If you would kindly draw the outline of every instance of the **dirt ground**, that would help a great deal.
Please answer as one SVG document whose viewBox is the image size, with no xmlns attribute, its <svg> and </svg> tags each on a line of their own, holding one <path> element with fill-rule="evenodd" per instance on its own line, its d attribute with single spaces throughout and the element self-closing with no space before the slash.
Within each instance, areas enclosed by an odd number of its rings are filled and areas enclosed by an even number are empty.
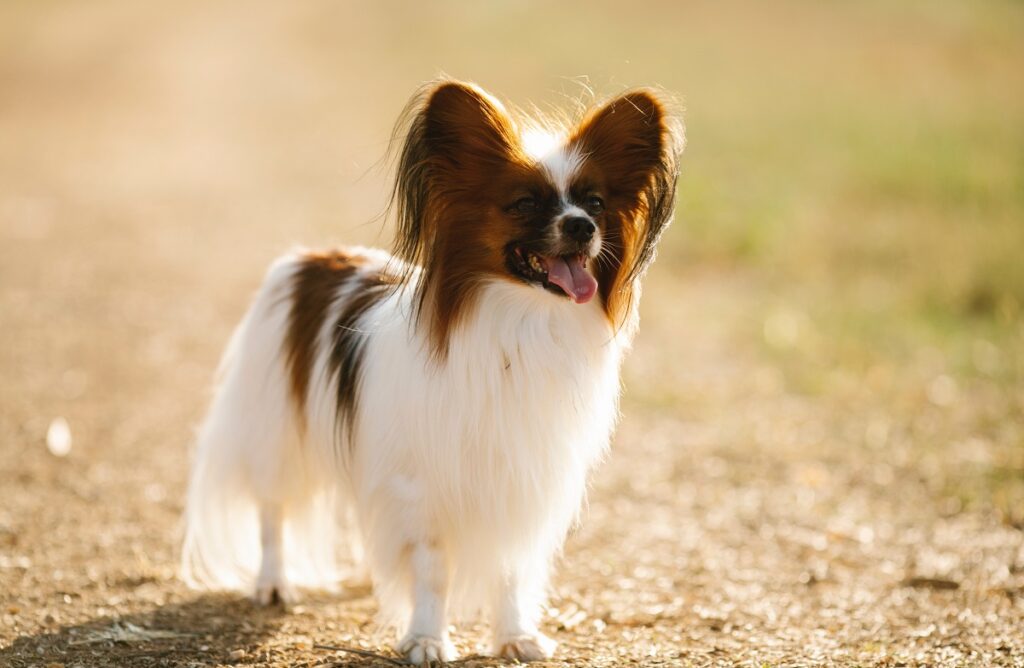
<svg viewBox="0 0 1024 668">
<path fill-rule="evenodd" d="M 420 60 L 408 41 L 418 23 L 442 30 L 412 9 L 399 30 L 382 8 L 351 18 L 335 3 L 170 4 L 160 7 L 124 2 L 54 5 L 15 1 L 0 6 L 0 666 L 265 666 L 392 665 L 391 638 L 375 624 L 372 592 L 357 584 L 333 596 L 314 594 L 289 613 L 256 608 L 240 596 L 191 592 L 176 579 L 177 549 L 191 435 L 202 413 L 219 353 L 270 258 L 294 244 L 387 240 L 374 217 L 384 202 L 388 173 L 377 168 L 394 118 L 413 86 L 445 66 L 444 53 Z M 960 375 L 944 348 L 931 344 L 861 364 L 829 362 L 830 338 L 771 281 L 740 263 L 683 260 L 666 251 L 645 286 L 641 332 L 626 368 L 626 400 L 612 455 L 596 475 L 583 524 L 568 541 L 543 627 L 560 645 L 551 666 L 1024 666 L 1024 513 L 1017 495 L 991 497 L 999 479 L 1021 480 L 1024 403 L 1019 361 L 1001 340 L 972 339 L 967 348 L 983 373 Z M 459 625 L 460 665 L 499 665 L 481 656 L 486 628 Z M 531 92 L 532 63 L 504 63 L 505 93 Z M 361 65 L 377 48 L 392 54 L 368 69 Z M 679 244 L 688 221 L 680 218 L 666 243 Z M 691 122 L 690 136 L 700 156 L 700 131 Z"/>
</svg>

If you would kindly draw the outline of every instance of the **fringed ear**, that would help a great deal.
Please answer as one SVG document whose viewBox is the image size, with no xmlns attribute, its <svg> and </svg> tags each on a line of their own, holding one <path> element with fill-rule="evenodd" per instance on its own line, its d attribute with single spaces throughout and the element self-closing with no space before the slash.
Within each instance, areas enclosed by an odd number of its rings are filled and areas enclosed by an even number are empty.
<svg viewBox="0 0 1024 668">
<path fill-rule="evenodd" d="M 609 201 L 620 209 L 630 211 L 628 222 L 637 227 L 628 231 L 624 273 L 618 287 L 624 289 L 642 275 L 654 259 L 657 243 L 673 216 L 679 158 L 685 142 L 682 121 L 670 112 L 661 95 L 653 90 L 641 89 L 621 95 L 600 106 L 586 116 L 571 140 L 581 151 L 588 163 L 593 162 L 605 177 Z"/>
<path fill-rule="evenodd" d="M 471 192 L 482 184 L 518 150 L 517 130 L 500 102 L 475 85 L 456 81 L 442 81 L 429 84 L 409 103 L 399 122 L 396 138 L 407 126 L 391 203 L 397 214 L 397 234 L 394 253 L 410 265 L 410 272 L 417 266 L 430 267 L 439 229 L 443 223 L 445 206 L 461 193 Z"/>
</svg>

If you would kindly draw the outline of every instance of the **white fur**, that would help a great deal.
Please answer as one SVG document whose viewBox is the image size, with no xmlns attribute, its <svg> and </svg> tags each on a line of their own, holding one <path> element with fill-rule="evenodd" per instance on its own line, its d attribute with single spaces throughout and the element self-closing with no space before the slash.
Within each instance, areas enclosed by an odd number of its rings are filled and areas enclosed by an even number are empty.
<svg viewBox="0 0 1024 668">
<path fill-rule="evenodd" d="M 567 202 L 569 186 L 572 178 L 578 171 L 585 157 L 578 149 L 568 146 L 563 132 L 539 127 L 528 127 L 521 134 L 522 144 L 525 152 L 536 164 L 542 168 L 558 192 L 563 202 Z"/>
<path fill-rule="evenodd" d="M 321 332 L 307 400 L 304 433 L 294 410 L 283 353 L 291 303 L 288 298 L 299 255 L 277 261 L 230 343 L 221 367 L 222 381 L 200 434 L 187 503 L 183 571 L 192 585 L 248 590 L 265 599 L 270 585 L 285 599 L 293 586 L 332 587 L 340 578 L 338 554 L 347 544 L 362 543 L 383 615 L 405 634 L 399 646 L 409 660 L 453 658 L 446 632 L 448 616 L 492 610 L 496 651 L 527 660 L 550 655 L 551 645 L 537 630 L 549 569 L 582 505 L 589 471 L 605 452 L 617 414 L 619 364 L 632 327 L 613 332 L 597 299 L 579 306 L 536 287 L 496 279 L 484 285 L 472 311 L 451 334 L 448 357 L 442 362 L 431 359 L 425 337 L 411 322 L 412 289 L 396 291 L 365 314 L 358 328 L 367 332 L 354 433 L 345 433 L 336 410 L 336 381 L 327 370 L 331 330 L 348 296 L 342 288 Z M 386 253 L 364 250 L 374 271 L 390 261 Z M 353 508 L 358 528 L 340 529 L 345 508 Z"/>
</svg>

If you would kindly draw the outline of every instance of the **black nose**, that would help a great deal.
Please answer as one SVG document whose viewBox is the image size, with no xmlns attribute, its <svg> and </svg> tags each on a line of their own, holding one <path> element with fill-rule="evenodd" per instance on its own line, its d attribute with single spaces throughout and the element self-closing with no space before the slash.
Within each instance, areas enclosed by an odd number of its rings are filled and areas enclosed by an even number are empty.
<svg viewBox="0 0 1024 668">
<path fill-rule="evenodd" d="M 569 217 L 563 223 L 563 229 L 566 235 L 579 242 L 585 242 L 590 241 L 594 234 L 596 228 L 593 222 L 589 218 L 581 217 Z"/>
</svg>

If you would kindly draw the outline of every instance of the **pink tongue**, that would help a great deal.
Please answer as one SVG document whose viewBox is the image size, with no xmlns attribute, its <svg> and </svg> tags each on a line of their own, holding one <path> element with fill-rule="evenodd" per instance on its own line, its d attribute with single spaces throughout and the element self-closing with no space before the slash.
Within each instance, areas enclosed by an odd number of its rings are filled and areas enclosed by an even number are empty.
<svg viewBox="0 0 1024 668">
<path fill-rule="evenodd" d="M 544 257 L 548 274 L 548 281 L 562 289 L 577 304 L 587 303 L 597 291 L 597 282 L 595 278 L 583 265 L 581 258 L 577 256 L 568 259 L 557 257 Z"/>
</svg>

